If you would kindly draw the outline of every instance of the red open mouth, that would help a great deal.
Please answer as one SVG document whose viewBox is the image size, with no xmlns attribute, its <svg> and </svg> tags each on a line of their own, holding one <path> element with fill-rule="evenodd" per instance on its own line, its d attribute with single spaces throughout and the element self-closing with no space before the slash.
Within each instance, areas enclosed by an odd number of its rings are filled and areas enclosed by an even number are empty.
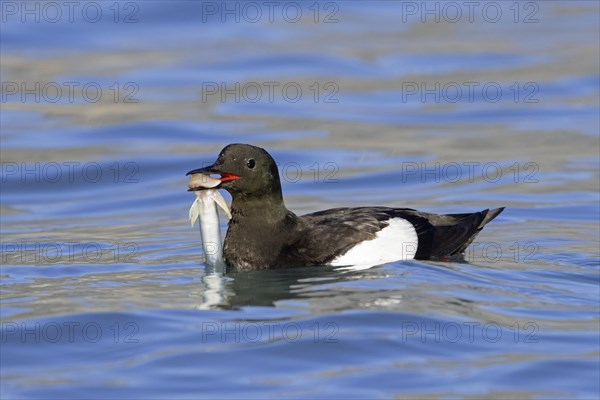
<svg viewBox="0 0 600 400">
<path fill-rule="evenodd" d="M 221 179 L 220 177 L 221 183 L 223 183 L 229 181 L 240 179 L 240 176 L 239 176 L 235 174 L 228 173 L 225 173 L 221 174 Z"/>
</svg>

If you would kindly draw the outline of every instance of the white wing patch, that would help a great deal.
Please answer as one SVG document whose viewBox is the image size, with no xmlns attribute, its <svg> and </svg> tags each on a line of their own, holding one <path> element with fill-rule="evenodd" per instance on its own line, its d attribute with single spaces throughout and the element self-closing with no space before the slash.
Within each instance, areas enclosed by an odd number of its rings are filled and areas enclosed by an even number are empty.
<svg viewBox="0 0 600 400">
<path fill-rule="evenodd" d="M 344 254 L 331 261 L 328 265 L 337 266 L 373 266 L 395 261 L 414 259 L 418 245 L 418 237 L 414 226 L 406 220 L 401 218 L 393 218 L 388 221 L 389 225 L 377 233 L 374 239 L 362 242 L 351 248 Z"/>
</svg>

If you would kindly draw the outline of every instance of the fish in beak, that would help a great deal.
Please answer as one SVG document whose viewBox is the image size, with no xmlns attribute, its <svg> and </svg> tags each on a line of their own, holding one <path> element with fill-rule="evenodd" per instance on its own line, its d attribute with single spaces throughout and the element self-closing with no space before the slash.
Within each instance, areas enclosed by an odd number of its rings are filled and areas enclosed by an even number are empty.
<svg viewBox="0 0 600 400">
<path fill-rule="evenodd" d="M 190 177 L 188 191 L 193 191 L 204 190 L 210 188 L 218 188 L 221 184 L 229 181 L 236 180 L 240 178 L 238 175 L 230 173 L 223 173 L 213 166 L 201 168 L 189 171 L 186 175 Z M 217 179 L 213 175 L 220 175 Z"/>
<path fill-rule="evenodd" d="M 222 182 L 222 179 L 211 177 L 210 172 L 204 169 L 190 171 L 187 175 L 190 176 L 188 184 L 188 191 L 192 191 L 196 194 L 196 198 L 189 211 L 189 219 L 192 226 L 199 220 L 203 250 L 207 266 L 223 270 L 225 266 L 223 258 L 223 249 L 221 239 L 219 218 L 217 208 L 220 207 L 225 212 L 229 219 L 231 219 L 231 212 L 225 200 L 217 189 Z"/>
</svg>

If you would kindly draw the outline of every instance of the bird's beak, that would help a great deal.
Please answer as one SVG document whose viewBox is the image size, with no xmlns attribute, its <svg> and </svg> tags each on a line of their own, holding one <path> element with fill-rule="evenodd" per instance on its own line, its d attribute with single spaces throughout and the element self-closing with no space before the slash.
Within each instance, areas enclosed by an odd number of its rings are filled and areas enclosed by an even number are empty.
<svg viewBox="0 0 600 400">
<path fill-rule="evenodd" d="M 186 173 L 186 176 L 194 174 L 203 174 L 207 175 L 213 173 L 219 173 L 219 172 L 215 170 L 214 165 L 211 165 L 211 166 L 195 169 L 190 171 Z"/>
</svg>

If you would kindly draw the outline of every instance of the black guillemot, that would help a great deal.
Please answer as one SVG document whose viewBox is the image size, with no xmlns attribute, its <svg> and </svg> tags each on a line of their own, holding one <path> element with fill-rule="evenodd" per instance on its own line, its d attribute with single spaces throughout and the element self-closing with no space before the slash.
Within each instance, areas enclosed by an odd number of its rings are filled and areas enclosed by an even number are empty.
<svg viewBox="0 0 600 400">
<path fill-rule="evenodd" d="M 244 144 L 230 144 L 223 149 L 213 165 L 188 172 L 188 174 L 218 174 L 221 182 L 218 187 L 227 190 L 232 196 L 231 215 L 223 249 L 227 270 L 251 270 L 326 265 L 338 266 L 377 265 L 398 260 L 421 259 L 445 260 L 461 256 L 484 226 L 501 213 L 504 208 L 465 214 L 433 214 L 406 208 L 374 207 L 336 208 L 299 216 L 285 208 L 277 165 L 268 152 L 260 147 Z"/>
</svg>

